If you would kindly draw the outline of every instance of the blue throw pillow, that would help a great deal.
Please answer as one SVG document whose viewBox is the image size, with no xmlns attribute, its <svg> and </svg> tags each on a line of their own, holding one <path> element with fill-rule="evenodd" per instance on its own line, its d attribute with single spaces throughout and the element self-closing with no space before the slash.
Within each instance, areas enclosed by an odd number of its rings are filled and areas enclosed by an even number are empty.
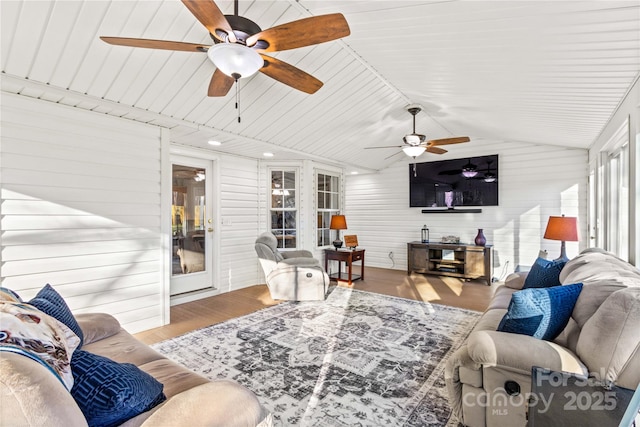
<svg viewBox="0 0 640 427">
<path fill-rule="evenodd" d="M 497 329 L 498 331 L 522 334 L 545 340 L 552 340 L 558 336 L 567 325 L 576 302 L 583 286 L 582 282 L 576 284 L 566 285 L 548 288 L 526 289 L 513 293 L 507 312 L 501 321 Z"/>
<path fill-rule="evenodd" d="M 68 306 L 60 294 L 49 284 L 45 285 L 33 299 L 27 303 L 35 307 L 39 310 L 53 317 L 65 325 L 75 333 L 80 339 L 80 344 L 78 345 L 78 349 L 82 346 L 84 337 L 80 327 Z"/>
<path fill-rule="evenodd" d="M 530 288 L 542 288 L 556 286 L 560 286 L 559 276 L 561 271 L 566 263 L 564 260 L 557 260 L 551 261 L 538 257 L 525 279 L 523 289 Z"/>
<path fill-rule="evenodd" d="M 154 378 L 131 363 L 118 363 L 107 358 L 82 350 L 73 353 L 71 368 L 73 374 L 74 384 L 70 392 L 83 413 L 90 427 L 108 427 L 120 425 L 129 419 L 149 410 L 167 399 L 163 392 L 163 385 Z"/>
</svg>

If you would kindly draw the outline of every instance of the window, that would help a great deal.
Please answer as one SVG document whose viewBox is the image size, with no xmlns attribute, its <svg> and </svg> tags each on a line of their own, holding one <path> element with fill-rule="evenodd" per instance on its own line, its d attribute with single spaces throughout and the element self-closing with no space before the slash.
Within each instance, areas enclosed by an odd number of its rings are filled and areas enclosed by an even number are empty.
<svg viewBox="0 0 640 427">
<path fill-rule="evenodd" d="M 594 206 L 590 206 L 589 221 L 596 245 L 615 254 L 625 260 L 629 260 L 630 237 L 629 239 L 630 221 L 629 211 L 631 198 L 629 180 L 630 172 L 629 125 L 627 120 L 621 126 L 609 139 L 599 154 L 597 164 L 592 166 L 589 179 L 595 178 L 595 183 L 590 183 L 589 191 L 596 194 L 589 194 Z"/>
<path fill-rule="evenodd" d="M 332 241 L 330 237 L 330 223 L 332 215 L 339 213 L 340 209 L 340 177 L 321 173 L 317 173 L 317 226 L 317 246 L 320 247 L 330 245 Z"/>
<path fill-rule="evenodd" d="M 297 208 L 296 197 L 297 179 L 295 170 L 271 170 L 270 226 L 271 230 L 278 240 L 278 248 L 297 248 L 297 243 L 298 213 Z"/>
<path fill-rule="evenodd" d="M 628 152 L 629 145 L 625 144 L 623 147 L 608 155 L 608 192 L 608 210 L 607 214 L 608 224 L 607 236 L 608 240 L 606 247 L 621 258 L 628 261 L 629 251 L 629 207 Z"/>
</svg>

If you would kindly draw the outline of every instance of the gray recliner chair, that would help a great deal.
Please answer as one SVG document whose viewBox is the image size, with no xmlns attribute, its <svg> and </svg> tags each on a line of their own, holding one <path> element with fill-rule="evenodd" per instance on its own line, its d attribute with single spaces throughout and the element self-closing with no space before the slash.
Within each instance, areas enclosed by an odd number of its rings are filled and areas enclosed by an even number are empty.
<svg viewBox="0 0 640 427">
<path fill-rule="evenodd" d="M 277 249 L 277 238 L 270 232 L 264 232 L 256 239 L 255 248 L 265 275 L 267 285 L 273 299 L 280 300 L 304 301 L 309 300 L 324 300 L 330 279 L 318 260 L 314 258 L 311 252 L 306 250 L 286 251 L 281 253 Z"/>
</svg>

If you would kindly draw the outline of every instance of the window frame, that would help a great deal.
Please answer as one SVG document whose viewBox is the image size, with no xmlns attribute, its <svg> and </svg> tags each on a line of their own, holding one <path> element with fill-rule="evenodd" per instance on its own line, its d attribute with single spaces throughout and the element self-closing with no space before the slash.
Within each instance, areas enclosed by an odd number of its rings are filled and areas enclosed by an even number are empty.
<svg viewBox="0 0 640 427">
<path fill-rule="evenodd" d="M 300 241 L 300 175 L 299 168 L 295 167 L 277 166 L 267 168 L 267 175 L 269 184 L 267 189 L 268 209 L 267 228 L 277 237 L 278 243 L 277 249 L 285 251 L 298 249 Z M 281 191 L 294 191 L 293 199 L 294 207 L 279 207 L 273 205 L 274 197 L 274 191 L 278 190 L 274 182 L 273 173 L 280 173 L 281 177 Z M 286 213 L 294 212 L 295 227 L 286 227 L 284 218 L 282 228 L 273 228 L 274 213 L 281 213 L 283 219 L 286 215 Z M 286 173 L 294 173 L 294 187 L 291 188 L 284 185 Z M 287 246 L 285 236 L 290 235 L 287 231 L 292 232 L 295 237 L 293 245 Z M 280 194 L 284 200 L 285 194 Z M 282 231 L 278 234 L 274 231 Z"/>
<path fill-rule="evenodd" d="M 315 206 L 315 214 L 316 218 L 315 233 L 316 247 L 321 248 L 330 246 L 332 242 L 331 231 L 329 228 L 331 216 L 341 212 L 343 203 L 343 181 L 341 173 L 324 170 L 316 170 L 314 182 Z M 325 183 L 327 178 L 330 180 L 336 179 L 336 192 L 331 187 L 328 192 L 326 188 L 321 190 L 321 175 Z M 331 204 L 336 199 L 337 207 L 331 206 L 327 208 L 326 205 L 327 196 Z M 323 200 L 321 204 L 321 196 Z"/>
<path fill-rule="evenodd" d="M 590 208 L 588 212 L 589 234 L 589 245 L 593 244 L 613 253 L 624 260 L 628 260 L 630 256 L 630 239 L 629 232 L 631 219 L 629 213 L 631 199 L 629 175 L 630 171 L 630 137 L 629 121 L 625 120 L 618 130 L 612 135 L 604 146 L 597 154 L 597 159 L 590 168 L 589 178 L 595 179 L 595 183 L 590 183 L 589 190 Z"/>
</svg>

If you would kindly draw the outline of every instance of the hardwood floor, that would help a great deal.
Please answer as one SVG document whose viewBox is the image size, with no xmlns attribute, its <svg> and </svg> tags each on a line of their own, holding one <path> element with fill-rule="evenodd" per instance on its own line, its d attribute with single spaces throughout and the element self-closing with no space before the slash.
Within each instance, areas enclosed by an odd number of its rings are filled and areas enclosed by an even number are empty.
<svg viewBox="0 0 640 427">
<path fill-rule="evenodd" d="M 362 290 L 404 298 L 436 303 L 484 312 L 498 284 L 487 286 L 484 281 L 464 281 L 456 278 L 431 276 L 414 273 L 410 276 L 404 271 L 369 267 L 365 267 L 365 279 L 353 282 L 353 289 Z M 148 344 L 159 342 L 185 333 L 197 329 L 247 314 L 280 303 L 271 298 L 266 285 L 256 285 L 250 287 L 171 307 L 171 324 L 136 334 L 137 338 Z M 359 273 L 358 268 L 354 265 L 354 273 Z M 345 282 L 339 282 L 339 286 L 347 286 Z"/>
</svg>

